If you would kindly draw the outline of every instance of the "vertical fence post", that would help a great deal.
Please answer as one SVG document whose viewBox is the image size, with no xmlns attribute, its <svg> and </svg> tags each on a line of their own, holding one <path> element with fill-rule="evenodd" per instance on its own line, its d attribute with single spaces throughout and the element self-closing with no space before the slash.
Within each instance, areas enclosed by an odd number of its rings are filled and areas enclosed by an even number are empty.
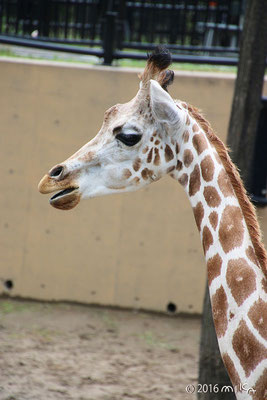
<svg viewBox="0 0 267 400">
<path fill-rule="evenodd" d="M 107 11 L 104 18 L 103 25 L 103 44 L 104 56 L 104 60 L 103 64 L 106 65 L 110 65 L 112 64 L 115 45 L 116 20 L 117 13 L 112 11 Z"/>
<path fill-rule="evenodd" d="M 0 1 L 0 31 L 1 35 L 3 33 L 2 30 L 2 20 L 4 12 L 4 6 L 2 1 Z"/>
<path fill-rule="evenodd" d="M 116 27 L 116 45 L 119 50 L 122 50 L 123 48 L 124 35 L 125 31 L 126 11 L 126 1 L 124 0 L 120 0 L 119 3 L 117 20 Z"/>
<path fill-rule="evenodd" d="M 41 0 L 40 4 L 39 13 L 39 36 L 41 36 L 48 37 L 49 35 L 49 0 Z"/>
</svg>

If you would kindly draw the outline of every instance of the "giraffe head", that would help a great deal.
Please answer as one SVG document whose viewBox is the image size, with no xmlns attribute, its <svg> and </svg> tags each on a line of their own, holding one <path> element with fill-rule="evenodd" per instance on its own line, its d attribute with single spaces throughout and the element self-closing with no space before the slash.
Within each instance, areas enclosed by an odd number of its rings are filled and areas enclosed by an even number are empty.
<svg viewBox="0 0 267 400">
<path fill-rule="evenodd" d="M 169 173 L 176 168 L 178 147 L 173 137 L 175 133 L 184 123 L 186 115 L 183 109 L 178 107 L 167 91 L 167 86 L 173 81 L 173 72 L 166 69 L 170 64 L 171 60 L 169 52 L 159 47 L 149 56 L 146 67 L 141 77 L 140 87 L 136 96 L 129 103 L 115 105 L 106 111 L 101 129 L 94 139 L 89 142 L 65 161 L 53 167 L 42 179 L 39 184 L 39 192 L 44 193 L 58 192 L 50 200 L 50 204 L 57 208 L 66 210 L 71 209 L 77 205 L 81 199 L 113 193 L 133 191 L 143 187 Z"/>
</svg>

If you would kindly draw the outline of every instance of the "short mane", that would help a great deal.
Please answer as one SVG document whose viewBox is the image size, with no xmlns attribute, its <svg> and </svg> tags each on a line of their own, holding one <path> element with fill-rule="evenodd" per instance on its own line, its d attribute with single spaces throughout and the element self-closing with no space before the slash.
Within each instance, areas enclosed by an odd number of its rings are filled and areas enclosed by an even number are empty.
<svg viewBox="0 0 267 400">
<path fill-rule="evenodd" d="M 250 236 L 254 247 L 255 253 L 261 268 L 267 278 L 267 253 L 262 242 L 262 237 L 254 206 L 252 204 L 249 199 L 237 169 L 231 160 L 226 147 L 224 144 L 214 133 L 209 122 L 205 119 L 198 109 L 188 104 L 187 104 L 189 113 L 201 126 L 211 144 L 213 144 L 218 154 L 229 177 L 240 206 L 247 225 Z"/>
</svg>

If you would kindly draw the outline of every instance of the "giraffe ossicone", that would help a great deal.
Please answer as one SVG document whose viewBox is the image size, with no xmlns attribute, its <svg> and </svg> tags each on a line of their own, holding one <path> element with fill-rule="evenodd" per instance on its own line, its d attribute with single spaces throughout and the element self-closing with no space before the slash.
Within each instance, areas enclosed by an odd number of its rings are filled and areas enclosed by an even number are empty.
<svg viewBox="0 0 267 400">
<path fill-rule="evenodd" d="M 141 84 L 136 96 L 128 103 L 115 105 L 105 112 L 103 124 L 97 136 L 65 161 L 52 168 L 39 183 L 39 192 L 44 193 L 58 192 L 50 199 L 51 205 L 58 209 L 67 210 L 74 208 L 81 199 L 107 194 L 137 190 L 167 175 L 178 181 L 184 188 L 191 204 L 201 239 L 207 264 L 209 287 L 214 321 L 221 354 L 233 385 L 238 399 L 267 400 L 267 256 L 261 240 L 260 231 L 254 209 L 248 199 L 238 173 L 231 161 L 225 147 L 213 132 L 209 124 L 195 108 L 181 101 L 173 100 L 167 92 L 167 86 L 173 81 L 173 73 L 167 69 L 171 61 L 169 53 L 164 49 L 157 49 L 149 58 L 145 69 L 140 78 Z M 241 388 L 253 388 L 250 392 Z"/>
</svg>

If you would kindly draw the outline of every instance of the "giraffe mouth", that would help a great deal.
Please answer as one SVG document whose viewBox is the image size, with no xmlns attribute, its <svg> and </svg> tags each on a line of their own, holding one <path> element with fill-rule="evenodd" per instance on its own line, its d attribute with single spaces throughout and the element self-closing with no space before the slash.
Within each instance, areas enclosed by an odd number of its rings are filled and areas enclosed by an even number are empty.
<svg viewBox="0 0 267 400">
<path fill-rule="evenodd" d="M 50 201 L 52 201 L 59 197 L 64 196 L 68 194 L 74 192 L 72 191 L 79 189 L 74 187 L 72 188 L 65 189 L 57 193 L 51 197 Z"/>
<path fill-rule="evenodd" d="M 50 204 L 54 207 L 58 209 L 65 210 L 69 210 L 75 207 L 80 201 L 81 194 L 79 192 L 79 188 L 77 187 L 71 187 L 66 189 L 65 189 L 57 193 L 50 198 Z"/>
</svg>

